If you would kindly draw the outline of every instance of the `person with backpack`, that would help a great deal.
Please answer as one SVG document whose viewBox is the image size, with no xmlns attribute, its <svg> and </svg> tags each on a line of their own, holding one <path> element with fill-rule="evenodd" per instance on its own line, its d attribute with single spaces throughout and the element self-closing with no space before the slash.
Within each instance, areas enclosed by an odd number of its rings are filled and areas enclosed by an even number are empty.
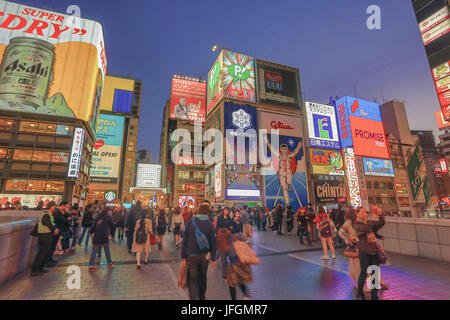
<svg viewBox="0 0 450 320">
<path fill-rule="evenodd" d="M 177 209 L 176 207 L 172 216 L 171 224 L 174 235 L 177 249 L 181 248 L 181 243 L 182 243 L 181 239 L 181 235 L 185 228 L 184 219 L 182 215 L 181 214 L 181 210 L 178 206 Z"/>
<path fill-rule="evenodd" d="M 149 218 L 149 211 L 143 211 L 140 218 L 137 220 L 134 232 L 134 239 L 132 247 L 132 252 L 136 253 L 137 269 L 140 270 L 141 268 L 141 252 L 144 252 L 145 256 L 144 257 L 144 264 L 148 264 L 149 254 L 151 250 L 151 235 L 153 231 L 152 228 L 152 222 Z"/>
<path fill-rule="evenodd" d="M 110 233 L 112 221 L 110 214 L 108 212 L 109 208 L 104 210 L 100 211 L 94 220 L 91 229 L 93 248 L 90 258 L 88 271 L 91 272 L 95 271 L 97 269 L 95 265 L 95 258 L 99 250 L 100 252 L 103 246 L 103 250 L 104 249 L 109 268 L 113 267 L 114 263 L 111 258 L 109 243 Z"/>
<path fill-rule="evenodd" d="M 312 221 L 317 224 L 322 245 L 324 255 L 320 258 L 323 260 L 329 260 L 327 244 L 332 254 L 332 259 L 336 259 L 334 248 L 332 241 L 333 235 L 334 237 L 337 232 L 333 222 L 325 213 L 325 209 L 321 206 L 319 210 L 318 216 Z"/>
<path fill-rule="evenodd" d="M 182 245 L 181 254 L 182 263 L 187 265 L 187 283 L 190 300 L 205 300 L 205 295 L 207 287 L 207 274 L 209 263 L 214 268 L 216 257 L 216 240 L 214 227 L 208 217 L 210 209 L 208 203 L 204 203 L 199 207 L 198 214 L 190 219 L 187 223 Z"/>
<path fill-rule="evenodd" d="M 167 215 L 164 210 L 165 209 L 160 209 L 160 210 L 156 217 L 156 227 L 158 238 L 158 249 L 161 250 L 162 248 L 163 240 L 163 236 L 165 235 L 168 223 L 168 219 Z"/>
<path fill-rule="evenodd" d="M 94 207 L 90 204 L 88 205 L 87 205 L 81 220 L 82 231 L 80 236 L 78 240 L 78 242 L 80 245 L 83 241 L 85 235 L 86 235 L 86 239 L 85 244 L 86 248 L 88 246 L 90 235 L 91 237 L 90 228 L 92 227 L 93 219 L 93 213 Z M 88 233 L 87 235 L 85 234 Z"/>
<path fill-rule="evenodd" d="M 236 287 L 239 286 L 244 296 L 243 300 L 250 300 L 247 284 L 252 282 L 252 274 L 250 264 L 240 262 L 238 255 L 233 244 L 234 241 L 243 241 L 243 238 L 239 235 L 236 236 L 231 233 L 229 229 L 225 228 L 219 228 L 217 235 L 217 250 L 220 255 L 220 260 L 222 275 L 225 282 L 228 285 L 230 294 L 232 300 L 236 300 Z"/>
</svg>

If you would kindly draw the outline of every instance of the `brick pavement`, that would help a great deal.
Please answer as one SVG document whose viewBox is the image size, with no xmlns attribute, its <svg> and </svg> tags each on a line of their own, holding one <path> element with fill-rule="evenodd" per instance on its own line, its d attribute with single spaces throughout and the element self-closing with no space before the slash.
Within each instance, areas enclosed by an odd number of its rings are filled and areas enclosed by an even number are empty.
<svg viewBox="0 0 450 320">
<path fill-rule="evenodd" d="M 81 247 L 74 256 L 58 258 L 62 261 L 47 274 L 41 277 L 30 277 L 28 272 L 21 274 L 0 286 L 0 299 L 24 299 L 71 300 L 138 299 L 159 300 L 188 299 L 187 291 L 178 289 L 176 285 L 179 265 L 179 251 L 175 247 L 170 233 L 165 239 L 165 246 L 160 253 L 154 246 L 150 258 L 151 263 L 137 271 L 134 256 L 128 253 L 124 242 L 112 245 L 112 255 L 117 264 L 109 270 L 103 257 L 102 264 L 95 273 L 87 273 L 89 254 L 87 248 Z M 348 275 L 348 264 L 342 249 L 337 249 L 337 260 L 320 261 L 322 253 L 318 243 L 314 243 L 312 248 L 300 245 L 296 236 L 290 235 L 278 236 L 269 232 L 255 232 L 252 244 L 260 257 L 261 264 L 253 268 L 254 282 L 249 287 L 252 298 L 265 300 L 272 299 L 354 299 L 353 284 Z M 442 262 L 390 253 L 391 266 L 382 266 L 382 278 L 392 289 L 380 292 L 381 299 L 411 300 L 420 299 L 450 299 L 450 264 Z M 209 269 L 207 299 L 229 300 L 228 289 L 221 278 L 219 267 Z M 67 290 L 66 282 L 69 276 L 66 272 L 69 265 L 78 265 L 81 270 L 81 289 Z M 242 296 L 238 289 L 238 298 Z"/>
</svg>

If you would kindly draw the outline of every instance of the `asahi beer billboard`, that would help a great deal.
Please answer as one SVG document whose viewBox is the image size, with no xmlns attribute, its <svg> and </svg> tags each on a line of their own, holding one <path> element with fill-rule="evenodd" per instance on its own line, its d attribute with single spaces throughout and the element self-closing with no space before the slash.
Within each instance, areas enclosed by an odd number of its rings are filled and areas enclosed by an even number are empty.
<svg viewBox="0 0 450 320">
<path fill-rule="evenodd" d="M 107 71 L 107 63 L 102 28 L 98 22 L 5 1 L 0 1 L 0 55 L 1 59 L 0 74 L 0 110 L 5 110 L 76 118 L 89 122 L 94 129 L 98 113 L 99 100 L 104 77 Z"/>
</svg>

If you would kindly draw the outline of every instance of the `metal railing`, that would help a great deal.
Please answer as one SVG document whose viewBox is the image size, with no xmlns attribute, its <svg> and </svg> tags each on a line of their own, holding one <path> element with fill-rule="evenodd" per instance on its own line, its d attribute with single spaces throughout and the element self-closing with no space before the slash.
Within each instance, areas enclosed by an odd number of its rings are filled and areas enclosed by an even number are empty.
<svg viewBox="0 0 450 320">
<path fill-rule="evenodd" d="M 43 211 L 35 210 L 10 210 L 6 211 L 0 211 L 0 227 L 10 225 L 29 222 L 37 220 L 40 216 L 42 212 Z"/>
</svg>

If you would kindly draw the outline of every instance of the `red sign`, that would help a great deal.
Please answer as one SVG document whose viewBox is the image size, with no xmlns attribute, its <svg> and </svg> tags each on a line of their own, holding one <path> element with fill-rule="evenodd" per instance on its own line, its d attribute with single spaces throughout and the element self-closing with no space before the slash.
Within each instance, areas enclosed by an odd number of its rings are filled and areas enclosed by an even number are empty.
<svg viewBox="0 0 450 320">
<path fill-rule="evenodd" d="M 174 77 L 172 81 L 171 104 L 170 109 L 170 118 L 180 120 L 200 121 L 205 122 L 206 94 L 206 83 L 182 79 Z"/>
<path fill-rule="evenodd" d="M 439 80 L 435 81 L 436 91 L 437 89 L 438 94 L 442 93 L 446 91 L 450 90 L 450 76 L 443 78 Z"/>
<path fill-rule="evenodd" d="M 353 116 L 349 116 L 355 155 L 369 157 L 385 159 L 390 159 L 383 124 L 382 122 L 363 118 Z"/>
<path fill-rule="evenodd" d="M 282 76 L 279 74 L 269 72 L 265 72 L 265 80 L 276 82 L 282 82 L 283 80 Z"/>
<path fill-rule="evenodd" d="M 438 66 L 438 67 L 432 69 L 432 74 L 435 81 L 436 81 L 445 77 L 450 76 L 450 63 L 448 62 L 447 62 L 443 64 Z"/>
<path fill-rule="evenodd" d="M 287 124 L 285 124 L 281 121 L 272 121 L 271 123 L 271 127 L 274 129 L 281 129 L 292 130 L 295 128 Z"/>
<path fill-rule="evenodd" d="M 440 111 L 435 112 L 436 119 L 438 124 L 438 128 L 440 129 L 445 128 L 450 126 L 450 122 L 445 120 L 444 117 L 442 110 Z"/>
<path fill-rule="evenodd" d="M 447 122 L 449 122 L 450 120 L 450 105 L 446 106 L 441 108 L 441 109 L 443 116 L 444 120 Z"/>
<path fill-rule="evenodd" d="M 450 105 L 450 91 L 448 92 L 446 92 L 439 94 L 439 99 L 441 107 L 444 107 Z"/>
<path fill-rule="evenodd" d="M 446 159 L 441 159 L 438 161 L 440 162 L 441 170 L 443 173 L 448 173 L 448 168 L 447 164 Z"/>
</svg>

